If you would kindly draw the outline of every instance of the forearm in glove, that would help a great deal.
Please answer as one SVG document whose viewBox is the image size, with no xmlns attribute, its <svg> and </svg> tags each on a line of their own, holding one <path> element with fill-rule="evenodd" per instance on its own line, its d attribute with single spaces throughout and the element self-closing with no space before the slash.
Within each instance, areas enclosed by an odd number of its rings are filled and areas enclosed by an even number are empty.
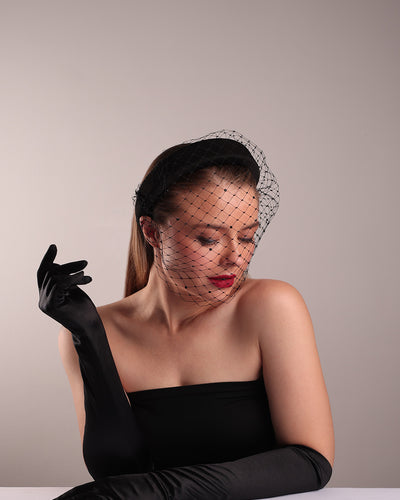
<svg viewBox="0 0 400 500">
<path fill-rule="evenodd" d="M 260 453 L 233 461 L 216 464 L 201 464 L 160 470 L 146 473 L 125 475 L 106 478 L 76 487 L 54 500 L 92 500 L 96 499 L 109 500 L 251 500 L 304 492 L 321 489 L 327 484 L 331 476 L 332 468 L 326 458 L 314 449 L 301 445 L 292 445 Z"/>
<path fill-rule="evenodd" d="M 39 289 L 39 308 L 66 328 L 71 332 L 74 345 L 79 357 L 80 368 L 84 385 L 85 423 L 83 446 L 83 454 L 88 471 L 95 479 L 116 474 L 148 471 L 152 469 L 151 461 L 147 454 L 143 436 L 121 383 L 111 352 L 104 327 L 94 304 L 85 292 L 78 287 L 91 281 L 91 276 L 84 276 L 84 271 L 79 271 L 87 265 L 87 261 L 77 261 L 60 265 L 53 262 L 57 252 L 57 245 L 50 245 L 41 263 L 37 273 Z"/>
</svg>

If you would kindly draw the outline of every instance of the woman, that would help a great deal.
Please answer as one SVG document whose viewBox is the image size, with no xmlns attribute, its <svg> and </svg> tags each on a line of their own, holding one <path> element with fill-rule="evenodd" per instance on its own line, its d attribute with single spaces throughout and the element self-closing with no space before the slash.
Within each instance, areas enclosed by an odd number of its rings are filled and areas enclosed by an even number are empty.
<svg viewBox="0 0 400 500">
<path fill-rule="evenodd" d="M 60 353 L 70 382 L 78 418 L 85 462 L 94 482 L 79 486 L 59 497 L 65 499 L 103 498 L 122 499 L 245 499 L 262 498 L 319 489 L 329 481 L 334 458 L 334 440 L 331 414 L 309 313 L 299 291 L 284 281 L 248 278 L 248 267 L 258 242 L 278 207 L 279 188 L 260 148 L 237 132 L 223 130 L 167 149 L 154 160 L 136 194 L 124 299 L 98 308 L 78 286 L 92 281 L 82 270 L 88 263 L 84 260 L 61 265 L 54 263 L 57 248 L 51 244 L 38 270 L 41 310 L 63 325 L 59 338 Z"/>
</svg>

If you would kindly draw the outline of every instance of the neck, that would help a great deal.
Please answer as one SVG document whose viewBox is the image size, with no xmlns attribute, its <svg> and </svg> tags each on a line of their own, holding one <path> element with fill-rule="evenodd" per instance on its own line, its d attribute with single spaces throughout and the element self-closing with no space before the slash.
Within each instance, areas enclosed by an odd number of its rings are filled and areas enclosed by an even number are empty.
<svg viewBox="0 0 400 500">
<path fill-rule="evenodd" d="M 179 333 L 183 327 L 187 326 L 196 318 L 206 312 L 215 308 L 208 304 L 202 305 L 184 300 L 180 296 L 169 289 L 166 282 L 160 276 L 154 264 L 150 271 L 148 283 L 143 289 L 139 291 L 140 314 L 143 319 L 153 321 L 163 330 L 169 335 L 175 335 Z"/>
</svg>

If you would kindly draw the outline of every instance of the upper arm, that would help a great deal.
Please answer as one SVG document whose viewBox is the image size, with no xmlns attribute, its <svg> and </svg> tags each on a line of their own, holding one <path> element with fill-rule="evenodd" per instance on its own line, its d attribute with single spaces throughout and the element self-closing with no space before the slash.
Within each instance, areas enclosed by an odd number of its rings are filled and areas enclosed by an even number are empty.
<svg viewBox="0 0 400 500">
<path fill-rule="evenodd" d="M 261 289 L 258 295 L 256 320 L 259 333 L 259 342 L 262 358 L 264 380 L 269 402 L 272 420 L 278 441 L 280 445 L 301 444 L 313 448 L 321 453 L 333 466 L 334 454 L 334 432 L 329 400 L 320 363 L 312 322 L 306 305 L 300 293 L 288 283 L 277 280 L 262 280 Z"/>
<path fill-rule="evenodd" d="M 84 394 L 83 383 L 79 362 L 79 358 L 74 346 L 71 333 L 70 331 L 63 327 L 62 327 L 59 333 L 58 342 L 60 355 L 70 384 L 75 408 L 77 416 L 79 429 L 82 443 L 83 441 L 85 422 Z"/>
</svg>

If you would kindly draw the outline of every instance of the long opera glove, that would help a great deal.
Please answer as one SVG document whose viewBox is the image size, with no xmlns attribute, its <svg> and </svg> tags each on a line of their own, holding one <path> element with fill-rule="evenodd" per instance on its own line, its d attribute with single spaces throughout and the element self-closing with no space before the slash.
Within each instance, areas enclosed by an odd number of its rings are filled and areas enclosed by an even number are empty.
<svg viewBox="0 0 400 500">
<path fill-rule="evenodd" d="M 122 475 L 106 478 L 76 487 L 60 496 L 56 500 L 177 500 L 253 500 L 322 489 L 328 482 L 332 473 L 331 465 L 326 458 L 314 449 L 301 445 L 290 445 L 285 447 L 264 452 L 228 462 L 213 464 L 203 464 L 164 469 L 146 473 Z"/>
<path fill-rule="evenodd" d="M 80 368 L 84 385 L 85 425 L 83 445 L 83 455 L 89 473 L 96 479 L 116 474 L 150 471 L 153 467 L 144 439 L 120 380 L 107 339 L 103 324 L 93 303 L 87 294 L 77 286 L 91 282 L 91 276 L 84 276 L 82 269 L 87 265 L 87 261 L 77 261 L 60 265 L 53 262 L 57 252 L 57 245 L 50 245 L 37 272 L 39 291 L 39 309 L 60 323 L 71 332 L 74 345 L 79 357 Z"/>
</svg>

